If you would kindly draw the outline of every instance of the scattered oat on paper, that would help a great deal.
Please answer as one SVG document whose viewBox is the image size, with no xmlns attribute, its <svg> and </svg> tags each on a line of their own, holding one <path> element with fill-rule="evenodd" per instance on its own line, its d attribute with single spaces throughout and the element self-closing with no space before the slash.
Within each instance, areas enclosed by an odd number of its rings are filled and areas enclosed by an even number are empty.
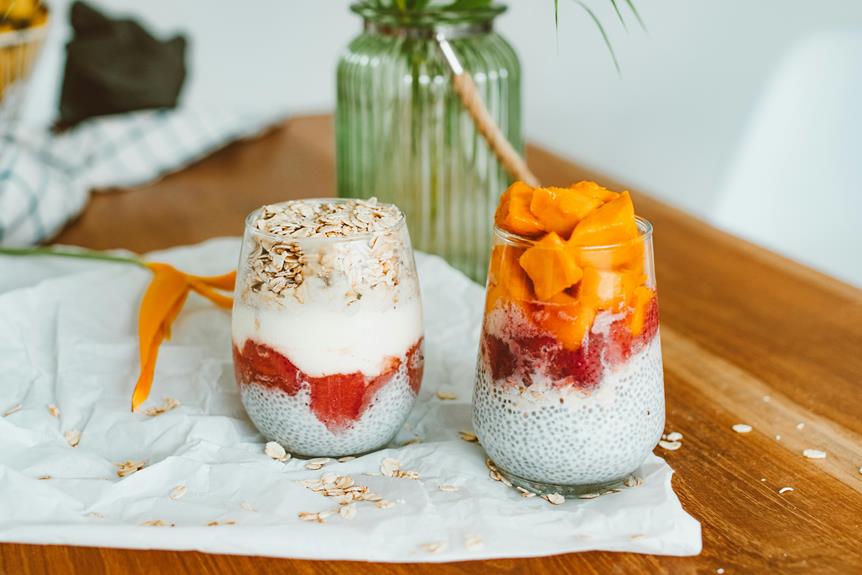
<svg viewBox="0 0 862 575">
<path fill-rule="evenodd" d="M 440 491 L 447 492 L 456 492 L 459 490 L 458 486 L 449 484 L 442 484 L 438 487 Z"/>
<path fill-rule="evenodd" d="M 166 522 L 166 521 L 159 519 L 144 521 L 140 526 L 164 527 L 175 527 L 175 524 Z"/>
<path fill-rule="evenodd" d="M 354 456 L 344 456 L 337 459 L 338 462 L 343 463 L 351 461 L 356 459 L 356 457 Z"/>
<path fill-rule="evenodd" d="M 430 553 L 437 553 L 445 549 L 446 545 L 445 542 L 434 542 L 432 543 L 421 544 L 419 547 L 423 550 Z"/>
<path fill-rule="evenodd" d="M 477 442 L 478 439 L 475 433 L 468 431 L 459 431 L 459 437 L 463 440 L 467 442 Z"/>
<path fill-rule="evenodd" d="M 173 500 L 178 500 L 185 496 L 188 491 L 188 487 L 184 484 L 180 484 L 173 488 L 168 496 Z"/>
<path fill-rule="evenodd" d="M 264 452 L 268 456 L 276 461 L 285 462 L 289 460 L 291 456 L 280 444 L 274 441 L 270 441 L 265 446 Z"/>
<path fill-rule="evenodd" d="M 552 504 L 559 505 L 565 502 L 565 497 L 558 493 L 553 493 L 545 496 L 545 499 Z"/>
<path fill-rule="evenodd" d="M 384 458 L 381 463 L 380 470 L 383 475 L 388 477 L 392 477 L 400 468 L 400 461 L 393 458 Z"/>
<path fill-rule="evenodd" d="M 246 501 L 242 501 L 239 506 L 244 510 L 250 512 L 257 512 L 257 510 L 250 502 Z"/>
<path fill-rule="evenodd" d="M 395 502 L 388 500 L 382 499 L 378 501 L 375 504 L 377 508 L 382 509 L 387 509 L 391 508 L 395 506 Z"/>
<path fill-rule="evenodd" d="M 742 434 L 751 432 L 753 428 L 747 424 L 738 423 L 733 425 L 732 428 L 736 433 L 740 433 Z"/>
<path fill-rule="evenodd" d="M 23 405 L 19 403 L 14 405 L 5 411 L 3 415 L 5 417 L 7 417 L 21 410 Z"/>
<path fill-rule="evenodd" d="M 825 451 L 814 449 L 805 449 L 802 453 L 806 458 L 811 459 L 824 459 L 828 456 Z"/>
<path fill-rule="evenodd" d="M 52 417 L 58 417 L 60 412 L 59 410 L 55 404 L 47 404 L 47 409 L 49 413 Z"/>
<path fill-rule="evenodd" d="M 624 481 L 624 485 L 629 488 L 642 486 L 643 480 L 640 476 L 629 475 Z"/>
<path fill-rule="evenodd" d="M 152 407 L 145 409 L 143 413 L 148 416 L 153 417 L 163 414 L 174 409 L 180 405 L 179 401 L 170 397 L 166 397 L 163 401 L 162 405 Z"/>
<path fill-rule="evenodd" d="M 438 399 L 445 401 L 457 400 L 457 396 L 453 393 L 445 392 L 441 391 L 437 391 L 436 395 Z"/>
<path fill-rule="evenodd" d="M 355 518 L 357 513 L 357 508 L 354 503 L 350 503 L 340 507 L 339 511 L 339 515 L 343 518 L 349 520 Z"/>
<path fill-rule="evenodd" d="M 77 430 L 69 430 L 64 433 L 64 437 L 68 444 L 72 447 L 77 447 L 80 441 L 81 437 L 81 431 Z"/>
<path fill-rule="evenodd" d="M 484 542 L 481 536 L 476 534 L 469 534 L 465 536 L 464 547 L 468 550 L 481 550 L 484 546 Z"/>
<path fill-rule="evenodd" d="M 126 477 L 144 468 L 146 463 L 142 461 L 127 460 L 127 461 L 120 463 L 114 463 L 117 468 L 116 475 L 122 478 Z"/>
<path fill-rule="evenodd" d="M 332 460 L 326 457 L 321 457 L 319 458 L 314 458 L 307 461 L 304 466 L 306 469 L 313 470 L 320 470 Z"/>
<path fill-rule="evenodd" d="M 324 518 L 320 513 L 306 512 L 298 512 L 298 518 L 303 521 L 320 523 L 324 523 Z"/>
</svg>

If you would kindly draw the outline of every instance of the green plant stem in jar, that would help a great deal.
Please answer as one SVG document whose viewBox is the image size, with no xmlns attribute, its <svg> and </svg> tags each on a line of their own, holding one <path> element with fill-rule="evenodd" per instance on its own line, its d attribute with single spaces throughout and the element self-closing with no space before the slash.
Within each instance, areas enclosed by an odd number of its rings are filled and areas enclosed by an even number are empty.
<svg viewBox="0 0 862 575">
<path fill-rule="evenodd" d="M 520 65 L 513 48 L 493 30 L 493 21 L 505 8 L 498 5 L 462 10 L 434 7 L 406 12 L 360 1 L 351 8 L 364 19 L 364 31 L 349 44 L 338 65 L 336 128 L 339 196 L 378 199 L 398 205 L 406 215 L 415 248 L 440 255 L 475 280 L 484 281 L 492 234 L 492 217 L 499 193 L 508 186 L 508 177 L 472 121 L 452 87 L 451 74 L 433 36 L 439 32 L 447 36 L 466 71 L 471 74 L 490 113 L 515 149 L 522 154 Z"/>
</svg>

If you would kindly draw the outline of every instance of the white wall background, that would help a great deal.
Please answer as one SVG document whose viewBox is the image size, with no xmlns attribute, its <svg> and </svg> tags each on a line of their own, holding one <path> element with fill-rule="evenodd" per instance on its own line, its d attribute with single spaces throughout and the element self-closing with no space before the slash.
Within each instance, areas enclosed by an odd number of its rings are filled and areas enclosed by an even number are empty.
<svg viewBox="0 0 862 575">
<path fill-rule="evenodd" d="M 760 121 L 771 82 L 791 54 L 811 39 L 862 31 L 862 1 L 849 0 L 636 0 L 649 31 L 647 35 L 630 19 L 628 34 L 619 25 L 607 0 L 588 0 L 607 25 L 623 70 L 617 75 L 595 27 L 574 2 L 560 0 L 560 30 L 554 33 L 553 0 L 508 0 L 511 9 L 498 26 L 521 54 L 525 80 L 525 126 L 528 137 L 572 159 L 847 280 L 862 285 L 862 239 L 846 230 L 862 230 L 862 148 L 847 152 L 838 183 L 815 191 L 819 201 L 847 206 L 838 213 L 846 219 L 837 229 L 814 209 L 795 209 L 823 240 L 807 250 L 805 242 L 782 242 L 786 229 L 771 236 L 757 233 L 757 217 L 747 226 L 736 226 L 733 217 L 718 220 L 717 211 L 728 188 L 747 190 L 739 174 L 763 161 L 740 157 L 740 149 L 768 153 L 768 147 L 747 145 Z M 330 110 L 334 104 L 334 66 L 341 49 L 360 28 L 359 19 L 348 10 L 347 0 L 154 0 L 90 0 L 97 5 L 139 17 L 161 33 L 184 31 L 192 40 L 191 74 L 184 96 L 185 104 L 227 105 L 245 109 L 282 108 L 290 112 Z M 62 63 L 63 29 L 57 27 L 36 79 L 30 117 L 45 119 L 56 106 L 57 80 Z M 862 128 L 862 108 L 842 99 L 847 112 L 833 110 L 834 130 L 820 137 Z M 836 104 L 814 85 L 802 88 L 815 91 L 799 114 L 818 116 L 818 103 Z M 848 83 L 862 87 L 862 67 L 847 66 Z M 809 174 L 823 172 L 827 166 L 802 162 L 794 167 Z M 816 140 L 808 141 L 802 134 L 799 145 L 823 148 Z M 847 48 L 862 53 L 862 35 Z M 60 14 L 69 0 L 53 1 Z M 821 90 L 842 89 L 840 80 Z M 846 249 L 828 251 L 839 243 Z"/>
</svg>

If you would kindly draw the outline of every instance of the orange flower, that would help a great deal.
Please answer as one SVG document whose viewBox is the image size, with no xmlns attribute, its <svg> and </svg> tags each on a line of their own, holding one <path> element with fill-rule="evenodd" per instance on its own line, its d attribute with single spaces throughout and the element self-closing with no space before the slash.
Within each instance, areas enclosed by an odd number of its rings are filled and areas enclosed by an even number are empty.
<svg viewBox="0 0 862 575">
<path fill-rule="evenodd" d="M 154 276 L 142 299 L 139 315 L 139 338 L 141 371 L 132 396 L 132 411 L 136 410 L 148 397 L 152 384 L 159 347 L 163 340 L 170 337 L 170 329 L 182 309 L 190 291 L 194 291 L 221 307 L 229 309 L 232 305 L 232 299 L 216 290 L 231 291 L 235 288 L 236 271 L 219 276 L 204 277 L 186 274 L 167 264 L 147 261 L 144 265 L 154 272 Z"/>
</svg>

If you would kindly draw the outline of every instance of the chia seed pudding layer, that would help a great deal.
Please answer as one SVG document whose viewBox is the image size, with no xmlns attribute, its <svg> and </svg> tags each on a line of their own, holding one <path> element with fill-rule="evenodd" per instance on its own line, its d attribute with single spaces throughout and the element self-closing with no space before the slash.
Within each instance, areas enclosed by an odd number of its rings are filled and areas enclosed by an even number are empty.
<svg viewBox="0 0 862 575">
<path fill-rule="evenodd" d="M 568 386 L 556 387 L 552 385 L 526 389 L 492 380 L 489 369 L 483 360 L 479 362 L 474 399 L 473 425 L 482 446 L 500 469 L 532 482 L 565 485 L 587 485 L 607 483 L 623 479 L 637 469 L 659 440 L 664 426 L 665 408 L 660 342 L 657 333 L 647 346 L 619 365 L 607 368 L 597 386 L 587 391 Z"/>
<path fill-rule="evenodd" d="M 268 440 L 276 441 L 294 455 L 312 457 L 326 456 L 335 457 L 360 454 L 381 448 L 391 441 L 406 419 L 415 401 L 417 383 L 406 362 L 402 362 L 389 381 L 372 393 L 359 418 L 342 427 L 327 425 L 312 408 L 313 401 L 311 385 L 305 382 L 293 396 L 280 387 L 275 387 L 254 382 L 240 384 L 241 400 L 255 425 Z"/>
</svg>

